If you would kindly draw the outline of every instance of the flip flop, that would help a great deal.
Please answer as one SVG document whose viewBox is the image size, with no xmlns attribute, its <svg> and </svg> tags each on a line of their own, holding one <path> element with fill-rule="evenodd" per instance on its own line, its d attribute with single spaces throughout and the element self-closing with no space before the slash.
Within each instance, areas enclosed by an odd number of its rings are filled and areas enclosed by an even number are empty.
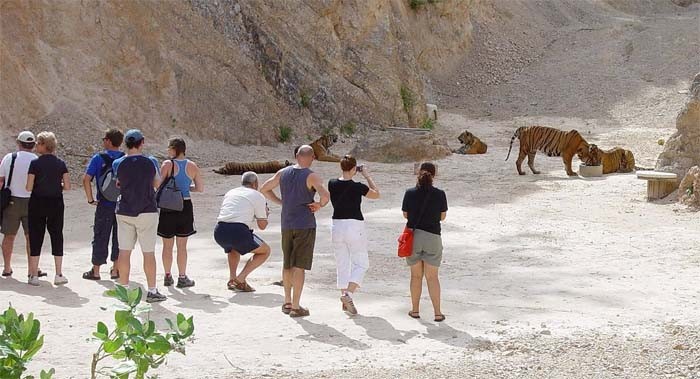
<svg viewBox="0 0 700 379">
<path fill-rule="evenodd" d="M 83 273 L 82 276 L 83 279 L 97 281 L 95 280 L 99 280 L 102 278 L 98 275 L 95 275 L 93 270 L 91 269 L 88 271 Z"/>
<path fill-rule="evenodd" d="M 446 318 L 444 314 L 436 314 L 434 320 L 436 322 L 441 322 L 445 320 Z"/>
<path fill-rule="evenodd" d="M 411 317 L 415 319 L 421 318 L 420 317 L 420 315 L 418 311 L 409 311 L 408 314 Z"/>
<path fill-rule="evenodd" d="M 8 272 L 3 271 L 2 274 L 3 277 L 7 277 L 12 276 L 13 272 L 13 270 L 11 270 Z"/>
<path fill-rule="evenodd" d="M 110 279 L 115 280 L 119 279 L 119 274 L 118 270 L 115 269 L 110 271 Z"/>
<path fill-rule="evenodd" d="M 282 306 L 282 311 L 283 313 L 289 315 L 292 309 L 292 303 L 284 303 Z"/>
</svg>

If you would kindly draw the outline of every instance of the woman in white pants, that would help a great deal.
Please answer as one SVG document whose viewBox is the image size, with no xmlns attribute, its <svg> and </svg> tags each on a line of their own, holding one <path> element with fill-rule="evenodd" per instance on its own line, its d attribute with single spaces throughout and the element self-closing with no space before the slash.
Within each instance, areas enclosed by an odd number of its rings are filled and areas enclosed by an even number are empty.
<svg viewBox="0 0 700 379">
<path fill-rule="evenodd" d="M 332 244 L 336 259 L 337 267 L 337 284 L 341 292 L 342 309 L 351 314 L 358 314 L 352 298 L 352 294 L 360 287 L 363 278 L 369 266 L 364 220 L 361 210 L 362 197 L 364 196 L 370 199 L 378 199 L 380 195 L 378 190 L 370 175 L 366 166 L 357 166 L 356 159 L 346 154 L 340 161 L 342 173 L 341 178 L 329 180 L 328 186 L 331 200 L 334 210 L 332 218 Z M 354 175 L 359 172 L 367 179 L 367 185 L 353 180 Z"/>
</svg>

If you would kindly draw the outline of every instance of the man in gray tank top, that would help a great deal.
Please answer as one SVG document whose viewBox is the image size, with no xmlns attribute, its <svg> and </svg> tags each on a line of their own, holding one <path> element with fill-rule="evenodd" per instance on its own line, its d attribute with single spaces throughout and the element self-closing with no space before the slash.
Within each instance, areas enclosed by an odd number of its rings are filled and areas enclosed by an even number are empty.
<svg viewBox="0 0 700 379">
<path fill-rule="evenodd" d="M 305 270 L 311 270 L 316 230 L 316 222 L 314 213 L 329 202 L 330 198 L 329 193 L 322 183 L 320 176 L 309 169 L 315 159 L 312 147 L 308 145 L 301 145 L 296 154 L 297 164 L 282 169 L 264 183 L 260 190 L 269 200 L 282 206 L 281 222 L 283 259 L 283 280 L 285 296 L 285 301 L 281 311 L 293 317 L 309 316 L 309 311 L 299 305 L 305 277 Z M 281 198 L 272 191 L 278 187 L 280 188 Z M 314 200 L 317 191 L 320 197 L 319 201 Z"/>
</svg>

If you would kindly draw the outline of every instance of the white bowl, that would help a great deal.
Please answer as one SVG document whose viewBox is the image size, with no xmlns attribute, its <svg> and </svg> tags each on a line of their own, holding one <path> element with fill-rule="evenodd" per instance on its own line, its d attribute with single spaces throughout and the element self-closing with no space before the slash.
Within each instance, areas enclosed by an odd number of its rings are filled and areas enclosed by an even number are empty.
<svg viewBox="0 0 700 379">
<path fill-rule="evenodd" d="M 589 166 L 584 164 L 580 164 L 579 167 L 579 175 L 583 177 L 601 177 L 603 174 L 603 169 L 602 165 L 593 166 Z"/>
</svg>

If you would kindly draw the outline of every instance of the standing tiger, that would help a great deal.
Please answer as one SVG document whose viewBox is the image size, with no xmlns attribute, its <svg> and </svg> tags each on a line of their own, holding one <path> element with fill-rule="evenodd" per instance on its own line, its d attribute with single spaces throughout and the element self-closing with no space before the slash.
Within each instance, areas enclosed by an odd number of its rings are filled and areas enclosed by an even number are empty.
<svg viewBox="0 0 700 379">
<path fill-rule="evenodd" d="M 313 149 L 316 159 L 320 161 L 333 162 L 340 162 L 341 158 L 329 152 L 329 148 L 338 140 L 338 136 L 335 134 L 326 134 L 309 144 Z"/>
<path fill-rule="evenodd" d="M 516 137 L 518 138 L 520 143 L 519 156 L 516 162 L 517 171 L 521 175 L 525 174 L 521 167 L 523 160 L 527 155 L 528 161 L 528 165 L 534 174 L 541 174 L 534 167 L 534 159 L 538 150 L 550 156 L 561 156 L 564 163 L 567 175 L 576 177 L 577 173 L 573 171 L 571 166 L 573 156 L 577 154 L 584 159 L 588 157 L 589 145 L 577 130 L 563 131 L 554 128 L 541 126 L 518 127 L 511 139 L 509 151 L 506 160 L 507 161 L 511 152 L 513 143 Z"/>
<path fill-rule="evenodd" d="M 624 173 L 628 173 L 635 170 L 635 161 L 633 153 L 629 150 L 618 147 L 608 150 L 601 150 L 594 144 L 590 144 L 587 158 L 579 155 L 579 158 L 585 163 L 589 165 L 598 165 L 602 164 L 603 168 L 603 174 L 607 174 L 615 172 Z"/>
<path fill-rule="evenodd" d="M 241 175 L 245 172 L 252 171 L 258 174 L 269 173 L 275 173 L 281 169 L 292 164 L 287 160 L 283 162 L 275 161 L 251 162 L 229 162 L 225 164 L 225 166 L 217 170 L 212 170 L 216 173 L 224 175 Z"/>
</svg>

